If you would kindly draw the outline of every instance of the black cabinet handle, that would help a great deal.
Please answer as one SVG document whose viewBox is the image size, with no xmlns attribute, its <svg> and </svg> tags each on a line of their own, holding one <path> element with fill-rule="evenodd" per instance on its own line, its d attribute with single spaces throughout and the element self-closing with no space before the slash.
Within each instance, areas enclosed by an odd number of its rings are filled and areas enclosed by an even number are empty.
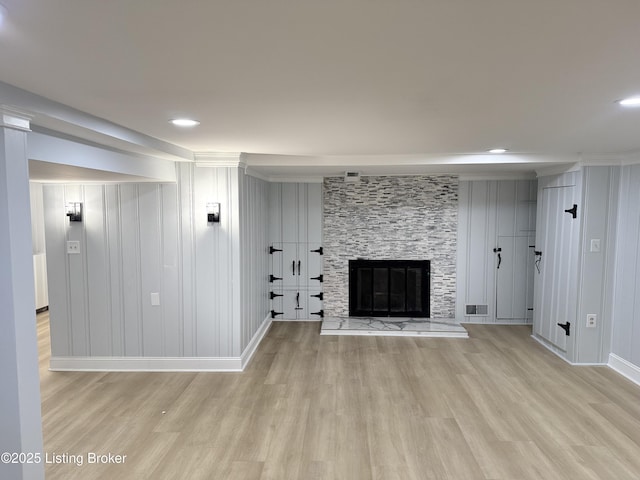
<svg viewBox="0 0 640 480">
<path fill-rule="evenodd" d="M 319 292 L 321 293 L 314 295 L 310 295 L 310 297 L 318 298 L 319 300 L 323 300 L 323 292 Z"/>
<path fill-rule="evenodd" d="M 277 249 L 272 246 L 270 246 L 269 251 L 270 254 L 273 254 L 275 252 L 282 252 L 282 250 L 281 249 Z"/>
<path fill-rule="evenodd" d="M 272 283 L 277 280 L 282 280 L 282 278 L 280 277 L 275 277 L 275 276 L 271 274 L 269 277 L 269 282 Z"/>
<path fill-rule="evenodd" d="M 312 277 L 309 279 L 314 280 L 319 280 L 320 283 L 323 283 L 323 276 L 322 274 L 316 277 Z"/>
<path fill-rule="evenodd" d="M 300 294 L 301 293 L 297 292 L 296 297 L 296 309 L 299 309 L 300 307 L 299 302 Z"/>
<path fill-rule="evenodd" d="M 293 275 L 297 274 L 295 272 L 295 260 L 293 260 L 292 263 L 292 269 Z"/>
<path fill-rule="evenodd" d="M 558 323 L 557 324 L 558 326 L 562 328 L 565 332 L 566 336 L 570 336 L 570 329 L 571 323 L 569 322 L 564 323 L 566 324 Z"/>
<path fill-rule="evenodd" d="M 317 312 L 313 312 L 310 314 L 315 315 L 319 315 L 322 319 L 324 316 L 324 312 L 325 311 L 321 310 Z"/>
<path fill-rule="evenodd" d="M 280 294 L 277 294 L 273 292 L 270 292 L 270 299 L 272 300 L 277 297 L 281 297 L 284 295 Z"/>
<path fill-rule="evenodd" d="M 498 262 L 497 269 L 499 269 L 501 264 L 502 259 L 501 257 L 501 253 L 499 253 L 503 250 L 499 247 L 493 249 L 493 252 L 498 254 Z"/>
<path fill-rule="evenodd" d="M 301 267 L 301 262 L 299 259 L 298 264 L 298 276 L 300 275 Z"/>
<path fill-rule="evenodd" d="M 318 253 L 319 255 L 323 255 L 323 247 L 319 247 L 319 248 L 314 250 L 310 250 L 310 252 L 314 253 Z"/>
<path fill-rule="evenodd" d="M 281 315 L 284 313 L 282 312 L 277 312 L 273 310 L 271 312 L 271 318 L 275 318 L 277 315 Z"/>
<path fill-rule="evenodd" d="M 572 208 L 568 209 L 565 209 L 564 212 L 567 213 L 571 214 L 573 219 L 576 219 L 577 217 L 577 204 L 573 204 Z"/>
</svg>

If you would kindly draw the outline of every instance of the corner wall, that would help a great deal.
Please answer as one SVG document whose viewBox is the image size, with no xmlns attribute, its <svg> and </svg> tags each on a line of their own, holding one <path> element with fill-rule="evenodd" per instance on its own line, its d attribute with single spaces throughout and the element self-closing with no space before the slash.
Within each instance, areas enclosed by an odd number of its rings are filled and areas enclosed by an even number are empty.
<svg viewBox="0 0 640 480">
<path fill-rule="evenodd" d="M 44 186 L 45 223 L 50 301 L 52 369 L 142 369 L 237 370 L 242 368 L 241 356 L 267 316 L 266 283 L 262 293 L 258 284 L 260 275 L 266 277 L 267 243 L 266 206 L 266 187 L 262 181 L 245 176 L 237 167 L 196 167 L 192 164 L 177 164 L 177 184 L 49 185 Z M 84 222 L 69 222 L 63 208 L 68 201 L 83 201 Z M 206 202 L 221 202 L 221 223 L 207 224 Z M 66 243 L 70 240 L 80 241 L 80 255 L 66 254 Z M 151 293 L 159 293 L 160 305 L 151 305 Z M 257 268 L 256 277 L 249 271 Z"/>
</svg>

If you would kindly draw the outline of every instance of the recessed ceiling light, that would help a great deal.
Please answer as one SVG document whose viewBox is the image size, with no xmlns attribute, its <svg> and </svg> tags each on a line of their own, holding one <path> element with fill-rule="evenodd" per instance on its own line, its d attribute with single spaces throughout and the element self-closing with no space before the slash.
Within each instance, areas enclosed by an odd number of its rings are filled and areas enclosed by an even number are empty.
<svg viewBox="0 0 640 480">
<path fill-rule="evenodd" d="M 621 106 L 630 107 L 640 107 L 640 96 L 634 96 L 636 97 L 631 97 L 621 100 L 618 102 Z"/>
<path fill-rule="evenodd" d="M 177 126 L 184 127 L 192 127 L 196 126 L 200 124 L 200 122 L 192 119 L 184 118 L 176 118 L 178 119 L 174 119 L 170 120 L 170 123 Z"/>
<path fill-rule="evenodd" d="M 497 149 L 492 149 L 488 151 L 488 153 L 497 154 L 501 154 L 507 152 L 507 150 L 503 148 L 495 148 Z"/>
</svg>

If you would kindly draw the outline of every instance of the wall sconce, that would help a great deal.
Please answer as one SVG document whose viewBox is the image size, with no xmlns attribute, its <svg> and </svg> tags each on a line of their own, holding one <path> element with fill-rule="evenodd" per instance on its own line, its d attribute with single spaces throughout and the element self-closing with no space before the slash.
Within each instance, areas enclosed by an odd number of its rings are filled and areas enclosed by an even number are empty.
<svg viewBox="0 0 640 480">
<path fill-rule="evenodd" d="M 207 203 L 206 207 L 207 209 L 207 223 L 220 223 L 220 203 Z"/>
<path fill-rule="evenodd" d="M 78 202 L 70 202 L 65 205 L 66 214 L 69 218 L 70 222 L 82 222 L 82 203 Z"/>
</svg>

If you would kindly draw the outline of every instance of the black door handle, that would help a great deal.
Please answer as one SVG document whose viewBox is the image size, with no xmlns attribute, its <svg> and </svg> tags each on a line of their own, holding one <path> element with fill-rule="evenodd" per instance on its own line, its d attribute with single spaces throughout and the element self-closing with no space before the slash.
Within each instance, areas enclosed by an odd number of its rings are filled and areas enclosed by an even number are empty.
<svg viewBox="0 0 640 480">
<path fill-rule="evenodd" d="M 499 247 L 495 248 L 493 250 L 494 253 L 498 253 L 498 262 L 497 269 L 499 269 L 501 264 L 502 259 L 501 257 L 501 253 L 499 253 L 503 250 Z"/>
<path fill-rule="evenodd" d="M 570 326 L 571 326 L 570 322 L 566 322 L 565 324 L 559 323 L 556 324 L 561 328 L 566 331 L 565 332 L 566 336 L 570 336 Z"/>
<path fill-rule="evenodd" d="M 564 212 L 567 213 L 571 214 L 573 219 L 576 219 L 577 217 L 577 204 L 573 204 L 573 207 L 569 209 L 565 209 Z"/>
</svg>

